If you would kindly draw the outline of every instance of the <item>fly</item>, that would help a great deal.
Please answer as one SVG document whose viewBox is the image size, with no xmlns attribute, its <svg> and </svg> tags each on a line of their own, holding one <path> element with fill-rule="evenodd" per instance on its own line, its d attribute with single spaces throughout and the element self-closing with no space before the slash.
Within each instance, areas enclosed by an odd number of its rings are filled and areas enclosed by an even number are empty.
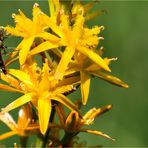
<svg viewBox="0 0 148 148">
<path fill-rule="evenodd" d="M 7 74 L 6 68 L 3 60 L 2 53 L 2 52 L 6 53 L 6 51 L 7 47 L 4 45 L 4 41 L 6 37 L 6 34 L 3 28 L 0 28 L 0 67 L 1 71 L 5 74 Z"/>
</svg>

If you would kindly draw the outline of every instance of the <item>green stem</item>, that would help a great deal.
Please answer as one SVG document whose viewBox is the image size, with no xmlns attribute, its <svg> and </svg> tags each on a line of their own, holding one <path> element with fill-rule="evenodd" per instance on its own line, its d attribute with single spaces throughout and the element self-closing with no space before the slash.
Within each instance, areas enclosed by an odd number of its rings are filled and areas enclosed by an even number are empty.
<svg viewBox="0 0 148 148">
<path fill-rule="evenodd" d="M 72 133 L 68 132 L 65 132 L 65 134 L 61 141 L 63 147 L 72 147 L 71 143 L 72 143 L 73 138 L 79 133 L 77 132 Z"/>
<path fill-rule="evenodd" d="M 28 136 L 21 136 L 20 138 L 21 148 L 23 148 L 27 147 Z"/>
</svg>

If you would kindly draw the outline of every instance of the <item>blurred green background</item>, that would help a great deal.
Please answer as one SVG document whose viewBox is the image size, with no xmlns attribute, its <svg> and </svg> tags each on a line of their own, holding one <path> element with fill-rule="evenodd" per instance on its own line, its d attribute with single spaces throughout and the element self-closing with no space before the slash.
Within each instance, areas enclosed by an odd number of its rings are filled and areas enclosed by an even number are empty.
<svg viewBox="0 0 148 148">
<path fill-rule="evenodd" d="M 106 39 L 100 42 L 100 45 L 103 45 L 105 50 L 105 56 L 112 57 L 118 57 L 118 61 L 112 62 L 111 67 L 112 73 L 120 78 L 129 84 L 129 89 L 125 89 L 114 86 L 103 81 L 99 79 L 93 79 L 91 84 L 91 88 L 89 100 L 88 104 L 84 107 L 84 111 L 85 111 L 93 107 L 100 107 L 104 105 L 112 104 L 114 108 L 97 119 L 91 127 L 94 129 L 99 130 L 108 134 L 112 137 L 116 139 L 116 141 L 110 141 L 101 137 L 86 134 L 79 134 L 79 141 L 83 142 L 86 141 L 87 145 L 90 146 L 97 145 L 110 146 L 114 147 L 117 146 L 121 147 L 122 146 L 138 146 L 136 147 L 148 146 L 148 121 L 147 117 L 148 111 L 148 84 L 147 86 L 148 80 L 148 1 L 100 1 L 102 2 L 96 3 L 92 11 L 105 9 L 107 13 L 95 18 L 93 21 L 89 22 L 89 25 L 104 25 L 105 29 L 101 35 Z M 41 8 L 44 12 L 48 13 L 48 5 L 46 1 L 0 1 L 0 26 L 14 23 L 10 15 L 15 12 L 16 13 L 19 8 L 29 16 L 30 16 L 32 7 L 35 2 L 39 3 Z M 0 108 L 4 107 L 18 96 L 18 94 L 7 93 L 5 92 L 0 92 Z M 18 142 L 18 137 L 12 137 L 8 139 L 0 142 L 0 146 L 4 145 L 7 146 L 12 146 L 14 142 Z M 4 124 L 0 124 L 0 134 L 4 133 L 5 130 L 9 131 Z M 70 96 L 76 98 L 81 96 L 77 94 Z M 9 42 L 10 46 L 14 46 L 16 43 Z M 16 110 L 11 112 L 16 116 Z M 12 38 L 8 40 L 13 40 Z"/>
</svg>

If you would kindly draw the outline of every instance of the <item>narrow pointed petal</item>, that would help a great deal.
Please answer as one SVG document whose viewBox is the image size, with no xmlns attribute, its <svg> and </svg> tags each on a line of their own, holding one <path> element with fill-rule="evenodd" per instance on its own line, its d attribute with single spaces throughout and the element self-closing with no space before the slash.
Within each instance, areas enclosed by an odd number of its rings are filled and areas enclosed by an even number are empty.
<svg viewBox="0 0 148 148">
<path fill-rule="evenodd" d="M 98 54 L 91 50 L 87 48 L 80 46 L 78 48 L 79 52 L 80 52 L 88 57 L 97 64 L 105 70 L 110 72 L 111 71 L 108 66 L 105 62 Z"/>
<path fill-rule="evenodd" d="M 53 17 L 50 17 L 45 14 L 43 14 L 42 17 L 43 20 L 46 25 L 50 27 L 52 31 L 58 35 L 58 36 L 62 38 L 63 37 L 63 33 L 60 28 L 55 22 L 52 18 Z"/>
<path fill-rule="evenodd" d="M 0 84 L 0 90 L 2 90 L 12 92 L 18 92 L 22 93 L 23 92 L 19 90 L 6 85 L 2 84 Z"/>
<path fill-rule="evenodd" d="M 122 81 L 118 78 L 114 76 L 107 74 L 103 72 L 98 71 L 96 72 L 92 72 L 90 73 L 110 83 L 121 87 L 128 88 L 128 85 Z"/>
<path fill-rule="evenodd" d="M 6 67 L 12 63 L 19 59 L 19 56 L 16 57 L 12 59 L 11 58 L 9 59 L 5 62 L 6 64 L 5 65 Z"/>
<path fill-rule="evenodd" d="M 82 101 L 83 105 L 86 105 L 88 98 L 90 86 L 90 80 L 91 80 L 88 74 L 82 71 L 80 72 L 81 80 L 81 87 Z"/>
<path fill-rule="evenodd" d="M 72 85 L 76 84 L 80 82 L 80 77 L 78 76 L 74 76 L 76 77 L 72 77 L 64 79 L 58 83 L 58 88 L 59 86 L 68 85 Z"/>
<path fill-rule="evenodd" d="M 0 78 L 1 76 L 1 80 L 5 81 L 6 82 L 10 85 L 18 89 L 19 90 L 21 90 L 20 83 L 17 79 L 8 74 L 6 75 L 2 73 L 1 74 Z M 9 72 L 8 71 L 8 73 L 9 73 Z"/>
<path fill-rule="evenodd" d="M 34 88 L 34 86 L 31 80 L 30 75 L 29 75 L 26 73 L 20 70 L 10 69 L 9 71 L 9 75 L 10 74 L 14 76 L 24 83 L 31 88 Z"/>
<path fill-rule="evenodd" d="M 75 111 L 79 112 L 79 111 L 76 105 L 71 102 L 67 97 L 61 94 L 59 94 L 55 96 L 54 95 L 52 99 L 57 101 L 63 104 L 71 110 L 75 110 Z"/>
<path fill-rule="evenodd" d="M 81 70 L 79 69 L 81 68 L 77 67 L 71 68 L 71 66 L 67 71 L 66 69 L 65 75 L 70 75 L 75 73 Z"/>
<path fill-rule="evenodd" d="M 19 36 L 24 37 L 26 36 L 25 33 L 24 33 L 13 27 L 9 26 L 8 26 L 4 28 L 6 29 L 4 30 L 8 31 L 6 32 L 14 36 L 16 36 L 21 37 Z"/>
<path fill-rule="evenodd" d="M 31 101 L 33 96 L 33 93 L 28 93 L 20 97 L 16 100 L 11 103 L 4 108 L 3 109 L 2 111 L 3 113 L 8 112 L 18 107 L 22 106 L 22 105 L 27 103 Z"/>
<path fill-rule="evenodd" d="M 103 133 L 99 131 L 91 130 L 86 129 L 82 129 L 79 131 L 88 133 L 93 134 L 104 137 L 110 140 L 114 140 L 112 141 L 116 140 L 112 138 L 106 134 Z"/>
<path fill-rule="evenodd" d="M 101 108 L 97 108 L 99 109 L 94 108 L 90 109 L 83 117 L 84 120 L 94 119 L 99 116 L 108 111 L 111 110 L 112 106 L 113 105 L 108 105 Z"/>
<path fill-rule="evenodd" d="M 72 31 L 72 36 L 73 38 L 71 42 L 74 44 L 77 44 L 75 42 L 82 37 L 83 32 L 84 33 L 83 31 L 84 27 L 83 29 L 85 19 L 84 19 L 83 15 L 79 15 L 76 20 Z"/>
<path fill-rule="evenodd" d="M 51 43 L 49 41 L 45 41 L 47 42 L 44 42 L 39 45 L 33 49 L 29 52 L 30 55 L 34 55 L 39 53 L 50 49 L 59 47 L 59 44 Z"/>
<path fill-rule="evenodd" d="M 74 90 L 74 89 L 73 85 L 65 85 L 67 86 L 63 86 L 57 87 L 55 91 L 54 92 L 55 94 L 59 94 L 60 92 L 60 94 L 67 93 L 73 90 Z"/>
<path fill-rule="evenodd" d="M 11 131 L 6 133 L 5 133 L 1 135 L 0 136 L 0 140 L 3 140 L 15 135 L 19 133 L 16 131 Z"/>
<path fill-rule="evenodd" d="M 41 16 L 42 11 L 40 9 L 38 4 L 36 2 L 33 7 L 33 13 L 32 11 L 33 18 L 32 23 L 33 21 L 32 32 L 34 34 L 36 34 L 43 31 L 42 28 L 43 30 L 43 24 L 41 23 L 43 23 L 40 16 Z"/>
<path fill-rule="evenodd" d="M 89 117 L 90 118 L 95 118 L 110 110 L 112 109 L 112 105 L 108 105 L 103 107 L 102 107 L 95 110 Z"/>
<path fill-rule="evenodd" d="M 24 44 L 24 40 L 26 39 L 23 39 L 15 49 L 13 52 L 11 52 L 8 58 L 5 62 L 6 66 L 7 65 L 11 64 L 14 60 L 18 58 L 17 53 L 18 55 L 19 50 L 21 49 L 23 44 Z M 16 56 L 17 56 L 17 57 L 16 58 Z"/>
<path fill-rule="evenodd" d="M 60 61 L 60 63 L 59 63 L 55 73 L 55 79 L 62 79 L 65 71 L 70 61 L 74 54 L 75 50 L 74 48 L 68 47 L 67 47 L 64 52 Z"/>
<path fill-rule="evenodd" d="M 24 42 L 22 46 L 22 48 L 19 53 L 19 57 L 20 65 L 23 65 L 25 62 L 27 58 L 28 53 L 31 47 L 34 40 L 34 36 L 33 36 L 29 38 L 24 40 Z"/>
<path fill-rule="evenodd" d="M 43 33 L 37 34 L 36 37 L 40 37 L 44 39 L 49 41 L 53 42 L 57 43 L 55 42 L 61 41 L 59 40 L 61 39 L 56 36 L 50 33 L 44 32 Z"/>
<path fill-rule="evenodd" d="M 51 101 L 46 99 L 39 99 L 38 101 L 38 105 L 39 119 L 40 130 L 43 135 L 46 133 L 48 127 L 50 115 L 51 113 L 51 107 L 52 109 L 51 105 Z"/>
</svg>

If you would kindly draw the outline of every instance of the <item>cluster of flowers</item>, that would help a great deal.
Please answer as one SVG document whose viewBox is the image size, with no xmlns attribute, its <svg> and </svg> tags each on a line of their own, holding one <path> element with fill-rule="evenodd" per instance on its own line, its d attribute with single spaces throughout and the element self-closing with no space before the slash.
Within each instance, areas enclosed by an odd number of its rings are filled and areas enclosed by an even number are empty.
<svg viewBox="0 0 148 148">
<path fill-rule="evenodd" d="M 0 89 L 12 92 L 17 92 L 23 94 L 0 111 L 0 120 L 6 124 L 12 131 L 0 135 L 1 140 L 17 134 L 23 137 L 27 137 L 31 134 L 43 135 L 52 141 L 51 146 L 62 145 L 72 145 L 72 138 L 80 132 L 85 132 L 94 134 L 111 139 L 109 136 L 99 131 L 83 129 L 83 125 L 89 125 L 93 123 L 93 120 L 107 110 L 111 109 L 111 104 L 98 109 L 94 108 L 90 109 L 83 117 L 80 112 L 80 107 L 86 104 L 89 96 L 90 83 L 92 75 L 116 85 L 127 88 L 129 86 L 119 79 L 109 74 L 110 71 L 109 64 L 115 58 L 102 58 L 103 51 L 103 47 L 98 48 L 99 40 L 103 38 L 97 36 L 104 27 L 102 26 L 95 26 L 92 28 L 88 28 L 85 23 L 85 21 L 98 13 L 87 14 L 88 10 L 92 7 L 92 3 L 82 5 L 79 1 L 71 4 L 71 0 L 63 3 L 56 0 L 49 0 L 50 16 L 41 11 L 37 3 L 34 4 L 32 12 L 33 17 L 31 21 L 20 9 L 18 14 L 11 14 L 15 22 L 15 27 L 7 26 L 4 29 L 8 35 L 20 37 L 23 39 L 22 40 L 6 61 L 5 65 L 7 66 L 17 61 L 19 62 L 19 68 L 13 69 L 7 69 L 7 74 L 3 73 L 0 74 L 1 80 L 5 83 L 0 83 Z M 69 94 L 76 90 L 80 86 L 81 92 L 82 100 L 75 100 L 72 102 L 68 97 Z M 18 107 L 20 107 L 18 118 L 17 124 L 8 112 Z M 62 139 L 57 137 L 59 131 L 53 129 L 62 129 L 66 132 Z M 64 106 L 70 109 L 70 114 L 66 114 Z M 59 124 L 54 119 L 55 114 L 59 118 Z M 51 133 L 51 129 L 55 131 Z"/>
</svg>

